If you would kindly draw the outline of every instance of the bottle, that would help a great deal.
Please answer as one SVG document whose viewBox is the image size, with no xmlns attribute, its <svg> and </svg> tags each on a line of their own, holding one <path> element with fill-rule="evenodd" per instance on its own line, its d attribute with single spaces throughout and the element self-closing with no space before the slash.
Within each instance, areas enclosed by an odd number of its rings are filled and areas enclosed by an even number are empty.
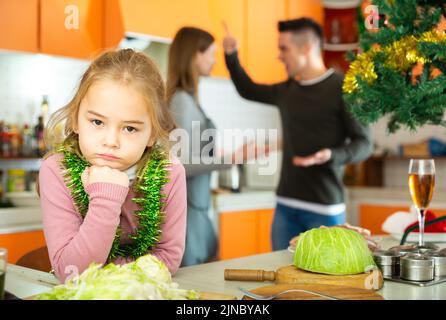
<svg viewBox="0 0 446 320">
<path fill-rule="evenodd" d="M 3 139 L 4 123 L 2 119 L 0 122 L 0 157 L 3 157 Z"/>
<path fill-rule="evenodd" d="M 25 157 L 31 157 L 33 154 L 33 135 L 31 130 L 28 124 L 24 124 L 22 131 L 22 136 L 23 140 L 21 154 Z"/>
<path fill-rule="evenodd" d="M 0 183 L 0 204 L 1 204 L 4 198 L 3 197 L 4 190 L 3 189 L 3 183 Z M 3 181 L 3 174 L 4 174 L 2 170 L 0 170 L 0 181 Z"/>
<path fill-rule="evenodd" d="M 47 120 L 49 105 L 48 101 L 48 97 L 47 95 L 43 95 L 43 96 L 40 108 L 41 114 L 41 115 L 43 118 L 43 124 L 46 125 L 48 118 Z"/>
<path fill-rule="evenodd" d="M 2 155 L 4 158 L 8 158 L 11 157 L 11 145 L 9 129 L 7 125 L 6 124 L 3 128 L 2 137 Z"/>
<path fill-rule="evenodd" d="M 46 147 L 45 149 L 44 136 L 44 123 L 43 116 L 39 116 L 38 119 L 38 123 L 35 127 L 34 130 L 34 134 L 37 144 L 37 148 L 35 152 L 37 156 L 42 157 L 45 153 Z"/>
<path fill-rule="evenodd" d="M 230 177 L 231 183 L 231 191 L 234 193 L 239 193 L 240 191 L 240 166 L 241 165 L 235 164 L 231 166 L 231 179 Z"/>
<path fill-rule="evenodd" d="M 340 24 L 339 20 L 335 19 L 332 20 L 331 29 L 331 35 L 330 42 L 334 44 L 338 44 L 341 42 L 340 31 Z"/>
<path fill-rule="evenodd" d="M 11 125 L 10 137 L 11 149 L 11 156 L 14 157 L 18 157 L 20 156 L 21 144 L 22 144 L 21 140 L 21 136 L 17 125 L 13 124 L 14 125 Z"/>
<path fill-rule="evenodd" d="M 8 179 L 7 183 L 8 187 L 8 192 L 24 192 L 26 189 L 26 171 L 22 169 L 10 169 L 7 171 L 8 175 Z"/>
</svg>

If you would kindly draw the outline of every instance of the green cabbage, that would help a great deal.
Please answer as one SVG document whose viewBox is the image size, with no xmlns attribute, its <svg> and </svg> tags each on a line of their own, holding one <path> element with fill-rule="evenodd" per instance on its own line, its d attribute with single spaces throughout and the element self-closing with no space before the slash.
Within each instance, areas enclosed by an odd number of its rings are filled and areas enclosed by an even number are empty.
<svg viewBox="0 0 446 320">
<path fill-rule="evenodd" d="M 109 264 L 102 268 L 100 264 L 92 264 L 80 275 L 67 281 L 66 284 L 55 286 L 50 292 L 41 294 L 36 297 L 39 300 L 162 300 L 167 299 L 171 300 L 198 299 L 199 295 L 196 291 L 190 290 L 179 289 L 177 283 L 172 282 L 171 276 L 165 264 L 152 255 L 146 255 L 139 258 L 135 261 L 124 265 Z"/>
<path fill-rule="evenodd" d="M 324 228 L 312 229 L 299 235 L 294 256 L 294 265 L 301 269 L 313 272 L 336 275 L 356 274 L 365 272 L 376 267 L 373 257 L 364 238 L 358 232 L 338 227 L 333 227 L 329 228 Z"/>
</svg>

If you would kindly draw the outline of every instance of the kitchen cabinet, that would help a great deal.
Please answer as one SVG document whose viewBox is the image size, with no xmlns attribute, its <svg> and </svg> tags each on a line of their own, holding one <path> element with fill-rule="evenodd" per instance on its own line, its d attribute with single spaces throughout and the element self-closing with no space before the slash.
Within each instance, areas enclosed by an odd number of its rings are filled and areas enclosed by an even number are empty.
<svg viewBox="0 0 446 320">
<path fill-rule="evenodd" d="M 103 46 L 103 18 L 104 2 L 101 0 L 41 0 L 40 16 L 41 26 L 40 36 L 41 52 L 44 53 L 86 59 L 92 58 L 102 50 Z"/>
<path fill-rule="evenodd" d="M 122 14 L 127 32 L 134 32 L 141 33 L 167 39 L 172 39 L 180 27 L 185 26 L 194 26 L 208 30 L 211 24 L 209 14 L 209 0 L 172 0 L 168 1 L 158 0 L 145 1 L 135 0 L 120 0 Z"/>
<path fill-rule="evenodd" d="M 33 230 L 35 231 L 18 232 L 12 233 L 8 233 L 0 234 L 0 247 L 8 249 L 8 263 L 14 264 L 24 255 L 36 249 L 46 246 L 44 235 L 42 230 Z"/>
<path fill-rule="evenodd" d="M 309 15 L 318 21 L 322 22 L 322 8 L 319 0 L 302 1 L 298 0 L 176 0 L 167 1 L 155 0 L 148 1 L 132 0 L 28 0 L 16 1 L 0 0 L 0 48 L 58 55 L 84 59 L 91 59 L 105 48 L 116 47 L 126 32 L 145 34 L 157 39 L 170 41 L 181 26 L 195 26 L 211 32 L 216 37 L 217 51 L 217 62 L 211 75 L 229 78 L 224 61 L 224 54 L 221 44 L 224 34 L 222 21 L 226 22 L 232 33 L 240 43 L 239 58 L 255 81 L 268 83 L 272 83 L 286 79 L 285 69 L 278 59 L 277 39 L 278 37 L 277 24 L 279 20 Z"/>
<path fill-rule="evenodd" d="M 258 210 L 235 211 L 229 212 L 221 212 L 219 215 L 219 245 L 220 251 L 219 258 L 222 260 L 230 259 L 257 254 L 262 253 L 271 252 L 271 227 L 274 209 L 260 209 Z"/>
<path fill-rule="evenodd" d="M 18 1 L 4 0 L 0 0 L 0 48 L 2 49 L 33 52 L 39 52 L 39 0 L 24 0 Z"/>
<path fill-rule="evenodd" d="M 359 206 L 359 226 L 370 230 L 373 235 L 386 234 L 381 228 L 385 220 L 391 215 L 398 211 L 409 212 L 409 206 L 404 206 L 377 204 L 370 204 L 364 203 Z M 441 216 L 446 215 L 446 209 L 440 208 L 436 208 L 431 210 L 433 210 L 436 216 Z"/>
<path fill-rule="evenodd" d="M 212 33 L 216 40 L 217 49 L 216 56 L 216 63 L 213 70 L 212 75 L 213 76 L 229 78 L 229 74 L 226 68 L 224 58 L 224 51 L 222 47 L 222 43 L 225 33 L 222 23 L 222 21 L 225 21 L 232 35 L 238 40 L 239 46 L 239 50 L 238 54 L 242 65 L 246 66 L 246 53 L 247 49 L 245 45 L 246 41 L 244 29 L 246 20 L 245 15 L 245 6 L 244 1 L 236 0 L 209 0 L 209 10 L 211 25 L 208 31 Z"/>
<path fill-rule="evenodd" d="M 266 209 L 262 210 L 257 210 L 257 226 L 258 230 L 257 245 L 257 253 L 266 253 L 272 251 L 271 238 L 271 230 L 274 213 L 274 209 Z"/>
<path fill-rule="evenodd" d="M 0 0 L 0 48 L 14 50 L 65 56 L 74 58 L 89 59 L 98 54 L 103 49 L 104 0 L 24 0 L 18 1 Z"/>
<path fill-rule="evenodd" d="M 346 53 L 349 51 L 357 51 L 359 44 L 358 45 L 359 38 L 358 17 L 357 12 L 360 5 L 360 1 L 339 1 L 335 2 L 331 1 L 324 1 L 324 59 L 327 66 L 344 73 L 348 70 L 349 64 L 345 57 Z"/>
<path fill-rule="evenodd" d="M 278 58 L 279 53 L 278 48 L 278 36 L 279 34 L 277 25 L 279 20 L 285 20 L 287 16 L 285 0 L 247 0 L 246 19 L 247 28 L 246 33 L 246 70 L 254 81 L 262 83 L 274 83 L 286 80 L 287 77 L 285 68 Z"/>
<path fill-rule="evenodd" d="M 244 52 L 245 34 L 244 30 L 245 14 L 245 2 L 238 0 L 196 0 L 182 1 L 184 0 L 163 1 L 157 0 L 142 2 L 138 0 L 120 0 L 122 18 L 125 24 L 125 31 L 145 34 L 168 41 L 172 39 L 180 28 L 184 26 L 191 26 L 200 28 L 209 32 L 216 38 L 217 52 L 217 61 L 211 76 L 225 77 L 229 77 L 224 61 L 224 53 L 221 46 L 224 35 L 224 30 L 222 25 L 222 21 L 226 22 L 232 33 L 239 41 L 241 50 L 239 52 L 242 63 L 245 62 Z"/>
<path fill-rule="evenodd" d="M 278 21 L 283 20 L 294 19 L 302 17 L 310 17 L 323 25 L 324 13 L 323 8 L 320 0 L 311 0 L 307 1 L 295 0 L 246 0 L 246 38 L 245 42 L 246 48 L 246 69 L 254 81 L 265 83 L 274 83 L 286 80 L 287 76 L 285 67 L 278 59 L 279 52 L 278 47 Z"/>
<path fill-rule="evenodd" d="M 323 26 L 324 22 L 324 12 L 322 4 L 320 0 L 308 0 L 304 1 L 300 0 L 288 0 L 287 7 L 288 5 L 287 12 L 287 19 L 295 19 L 303 17 L 310 17 Z"/>
</svg>

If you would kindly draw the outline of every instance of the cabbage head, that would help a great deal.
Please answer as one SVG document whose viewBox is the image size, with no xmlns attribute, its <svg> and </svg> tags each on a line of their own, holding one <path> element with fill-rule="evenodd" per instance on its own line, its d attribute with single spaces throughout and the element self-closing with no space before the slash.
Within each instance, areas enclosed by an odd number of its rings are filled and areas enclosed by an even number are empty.
<svg viewBox="0 0 446 320">
<path fill-rule="evenodd" d="M 154 256 L 149 254 L 138 258 L 136 261 L 122 265 L 118 265 L 111 263 L 103 267 L 99 264 L 92 263 L 83 273 L 76 277 L 67 281 L 65 284 L 56 286 L 49 292 L 38 295 L 35 299 L 42 300 L 166 300 L 164 299 L 173 300 L 198 299 L 199 295 L 196 291 L 180 289 L 177 283 L 172 282 L 170 274 L 166 265 Z"/>
<path fill-rule="evenodd" d="M 312 229 L 300 234 L 296 246 L 294 257 L 294 265 L 299 268 L 307 271 L 326 274 L 337 275 L 342 275 L 357 274 L 365 272 L 376 267 L 373 257 L 364 238 L 358 232 L 338 227 L 331 227 L 329 228 L 322 228 Z"/>
</svg>

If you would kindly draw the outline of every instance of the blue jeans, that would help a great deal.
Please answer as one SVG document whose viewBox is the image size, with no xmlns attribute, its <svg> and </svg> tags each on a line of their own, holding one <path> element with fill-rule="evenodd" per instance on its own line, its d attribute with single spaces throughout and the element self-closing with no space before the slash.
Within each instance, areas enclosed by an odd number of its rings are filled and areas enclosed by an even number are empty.
<svg viewBox="0 0 446 320">
<path fill-rule="evenodd" d="M 317 228 L 323 225 L 328 226 L 332 226 L 345 223 L 345 212 L 334 216 L 325 215 L 302 209 L 296 209 L 281 204 L 277 204 L 274 215 L 272 227 L 272 245 L 273 251 L 286 249 L 289 245 L 290 240 L 301 233 L 313 228 Z"/>
</svg>

